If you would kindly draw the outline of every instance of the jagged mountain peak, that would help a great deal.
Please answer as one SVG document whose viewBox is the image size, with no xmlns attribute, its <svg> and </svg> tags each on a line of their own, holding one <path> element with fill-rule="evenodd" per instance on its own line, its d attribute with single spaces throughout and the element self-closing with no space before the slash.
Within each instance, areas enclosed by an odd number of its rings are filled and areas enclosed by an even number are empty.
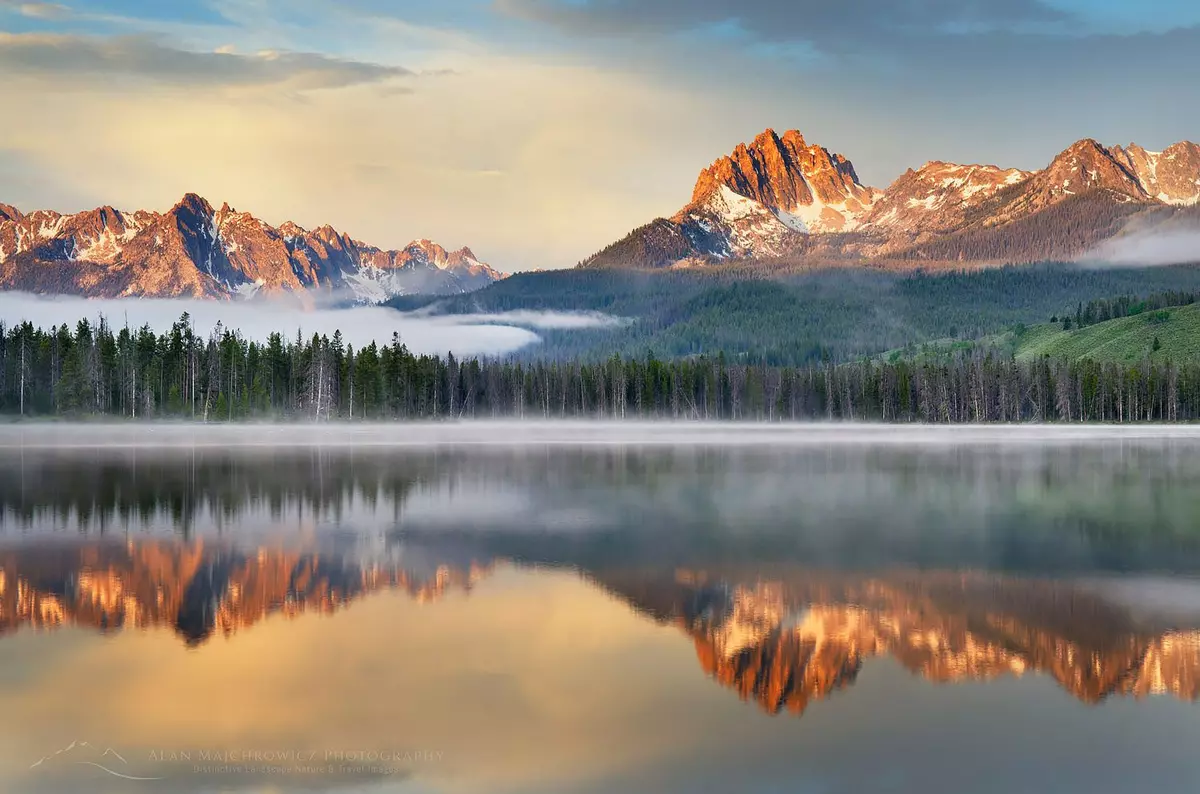
<svg viewBox="0 0 1200 794">
<path fill-rule="evenodd" d="M 339 231 L 329 224 L 324 224 L 309 232 L 305 232 L 301 231 L 301 233 L 326 245 L 338 249 L 345 249 L 355 244 L 348 234 Z"/>
<path fill-rule="evenodd" d="M 838 203 L 852 197 L 869 203 L 871 190 L 860 185 L 852 164 L 843 155 L 831 153 L 823 147 L 809 144 L 798 130 L 789 130 L 781 137 L 772 129 L 767 129 L 748 144 L 740 143 L 730 155 L 718 159 L 701 173 L 694 188 L 692 203 L 699 206 L 725 188 L 740 196 L 756 201 L 770 209 L 788 212 L 819 202 L 823 204 Z"/>
<path fill-rule="evenodd" d="M 1178 141 L 1160 152 L 1149 151 L 1134 143 L 1124 147 L 1119 146 L 1112 149 L 1113 156 L 1136 178 L 1146 195 L 1155 200 L 1171 205 L 1192 205 L 1200 203 L 1200 146 L 1190 141 Z"/>
<path fill-rule="evenodd" d="M 422 260 L 442 269 L 446 269 L 452 265 L 463 263 L 467 260 L 476 258 L 469 248 L 463 248 L 452 252 L 436 242 L 426 239 L 420 239 L 410 243 L 404 250 L 415 258 Z"/>
<path fill-rule="evenodd" d="M 780 141 L 779 137 L 774 128 L 769 127 L 757 135 L 753 140 L 753 146 L 758 147 L 771 143 L 778 145 Z M 744 147 L 745 143 L 738 144 Z"/>
<path fill-rule="evenodd" d="M 1095 138 L 1085 137 L 1074 142 L 1063 151 L 1060 156 L 1083 151 L 1092 151 L 1097 152 L 1103 155 L 1107 155 L 1108 149 Z"/>
<path fill-rule="evenodd" d="M 740 143 L 735 150 L 746 150 L 764 152 L 773 151 L 782 152 L 789 148 L 806 149 L 808 145 L 803 135 L 799 130 L 793 129 L 786 130 L 781 136 L 774 128 L 769 127 L 754 138 L 750 144 Z"/>
<path fill-rule="evenodd" d="M 172 208 L 171 212 L 177 214 L 181 211 L 186 211 L 198 215 L 211 216 L 216 212 L 211 204 L 203 197 L 195 193 L 190 192 L 185 194 L 177 204 Z"/>
<path fill-rule="evenodd" d="M 1182 140 L 1172 144 L 1161 152 L 1162 155 L 1168 157 L 1174 154 L 1198 152 L 1200 149 L 1200 144 L 1189 140 Z"/>
<path fill-rule="evenodd" d="M 465 247 L 453 252 L 449 251 L 439 244 L 427 239 L 412 241 L 402 252 L 410 261 L 420 263 L 454 275 L 465 283 L 475 285 L 497 280 L 507 277 L 478 260 L 470 248 Z"/>
<path fill-rule="evenodd" d="M 670 220 L 697 255 L 722 257 L 777 256 L 796 244 L 798 236 L 810 233 L 850 231 L 858 226 L 877 196 L 877 191 L 860 183 L 851 161 L 818 145 L 810 145 L 798 130 L 790 130 L 781 135 L 769 128 L 748 144 L 740 143 L 731 154 L 717 160 L 698 175 L 691 202 Z"/>
<path fill-rule="evenodd" d="M 1121 155 L 1119 148 L 1112 150 L 1092 138 L 1085 138 L 1074 143 L 1054 158 L 1045 170 L 1037 174 L 1033 181 L 1033 189 L 1020 206 L 1033 209 L 1042 208 L 1070 196 L 1076 196 L 1100 190 L 1106 190 L 1130 200 L 1142 201 L 1150 198 L 1140 179 L 1136 163 Z"/>
<path fill-rule="evenodd" d="M 0 203 L 0 221 L 8 220 L 9 221 L 20 221 L 24 216 L 18 209 L 8 204 Z"/>
<path fill-rule="evenodd" d="M 445 248 L 438 244 L 428 239 L 420 239 L 411 242 L 406 246 L 406 250 L 423 253 L 431 257 L 438 258 L 445 258 L 447 252 Z"/>
</svg>

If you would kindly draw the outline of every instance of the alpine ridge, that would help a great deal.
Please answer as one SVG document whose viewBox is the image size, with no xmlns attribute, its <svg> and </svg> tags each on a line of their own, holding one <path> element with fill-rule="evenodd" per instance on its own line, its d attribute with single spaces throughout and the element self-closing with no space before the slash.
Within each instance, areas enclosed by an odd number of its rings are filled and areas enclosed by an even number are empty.
<svg viewBox="0 0 1200 794">
<path fill-rule="evenodd" d="M 904 269 L 942 263 L 1008 264 L 1079 257 L 1123 231 L 1131 220 L 1141 229 L 1178 217 L 1200 223 L 1200 145 L 1184 140 L 1156 153 L 1135 145 L 1107 147 L 1089 138 L 1074 143 L 1039 171 L 933 161 L 901 175 L 885 191 L 862 184 L 849 158 L 808 142 L 798 130 L 778 134 L 769 128 L 748 144 L 739 144 L 729 156 L 720 158 L 700 174 L 690 202 L 675 215 L 645 225 L 581 263 L 584 268 L 696 266 L 730 260 L 779 260 L 787 263 L 824 265 L 881 264 Z"/>
<path fill-rule="evenodd" d="M 399 250 L 383 250 L 351 238 L 327 225 L 309 231 L 289 221 L 276 228 L 225 203 L 217 210 L 203 197 L 190 193 L 165 214 L 141 210 L 127 214 L 108 206 L 66 216 L 43 209 L 26 214 L 0 203 L 0 288 L 52 294 L 76 294 L 91 297 L 183 297 L 223 299 L 273 293 L 342 292 L 359 302 L 372 303 L 405 293 L 454 294 L 475 290 L 505 277 L 480 261 L 468 247 L 452 252 L 429 240 L 418 240 Z"/>
</svg>

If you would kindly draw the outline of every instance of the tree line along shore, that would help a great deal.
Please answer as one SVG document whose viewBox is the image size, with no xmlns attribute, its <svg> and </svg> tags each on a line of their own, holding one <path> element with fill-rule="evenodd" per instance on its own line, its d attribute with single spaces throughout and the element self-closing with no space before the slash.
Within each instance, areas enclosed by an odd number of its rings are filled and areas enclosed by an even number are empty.
<svg viewBox="0 0 1200 794">
<path fill-rule="evenodd" d="M 663 360 L 651 355 L 593 360 L 541 361 L 414 355 L 396 335 L 389 344 L 351 347 L 338 334 L 288 337 L 276 332 L 260 343 L 220 326 L 207 336 L 196 334 L 186 314 L 161 335 L 148 327 L 115 329 L 103 319 L 44 329 L 25 323 L 0 329 L 0 414 L 12 417 L 179 419 L 211 422 L 266 419 L 327 420 L 411 420 L 489 418 L 655 418 L 757 421 L 826 420 L 946 423 L 1035 422 L 1179 422 L 1200 419 L 1200 362 L 1144 361 L 1133 364 L 1040 357 L 1029 361 L 982 347 L 937 358 L 782 366 L 721 354 Z"/>
</svg>

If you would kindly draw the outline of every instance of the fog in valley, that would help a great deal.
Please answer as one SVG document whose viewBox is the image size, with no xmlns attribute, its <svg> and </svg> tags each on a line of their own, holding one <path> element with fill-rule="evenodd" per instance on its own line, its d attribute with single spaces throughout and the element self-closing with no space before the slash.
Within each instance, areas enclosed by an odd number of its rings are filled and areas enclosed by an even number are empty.
<svg viewBox="0 0 1200 794">
<path fill-rule="evenodd" d="M 381 306 L 335 307 L 321 304 L 307 308 L 287 296 L 232 302 L 183 299 L 89 299 L 67 296 L 50 297 L 16 292 L 0 292 L 0 322 L 11 325 L 27 321 L 43 328 L 65 324 L 72 328 L 84 317 L 95 323 L 102 315 L 112 327 L 149 325 L 158 334 L 169 330 L 185 311 L 191 316 L 197 333 L 206 336 L 220 323 L 224 329 L 240 333 L 246 339 L 263 341 L 275 331 L 287 338 L 320 334 L 332 337 L 339 330 L 347 343 L 357 347 L 390 344 L 395 332 L 414 354 L 470 356 L 508 354 L 540 342 L 539 329 L 583 329 L 621 324 L 626 320 L 592 312 L 554 312 L 516 311 L 491 314 L 445 315 L 430 311 L 404 312 Z"/>
<path fill-rule="evenodd" d="M 1152 267 L 1200 263 L 1200 228 L 1176 225 L 1163 228 L 1130 229 L 1125 233 L 1107 240 L 1080 258 L 1082 264 L 1094 266 L 1125 267 Z"/>
</svg>

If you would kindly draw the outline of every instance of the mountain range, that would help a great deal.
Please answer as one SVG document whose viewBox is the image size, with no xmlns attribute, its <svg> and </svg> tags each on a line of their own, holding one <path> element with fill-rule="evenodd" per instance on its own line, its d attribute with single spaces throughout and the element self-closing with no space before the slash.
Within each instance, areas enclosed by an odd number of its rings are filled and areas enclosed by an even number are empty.
<svg viewBox="0 0 1200 794">
<path fill-rule="evenodd" d="M 309 231 L 289 221 L 276 228 L 227 204 L 217 209 L 197 194 L 188 194 L 165 214 L 147 211 L 123 212 L 107 206 L 66 216 L 44 209 L 27 213 L 0 203 L 0 288 L 48 294 L 74 294 L 92 297 L 185 297 L 221 299 L 283 292 L 306 296 L 313 291 L 346 296 L 358 302 L 375 303 L 402 294 L 454 294 L 479 289 L 505 276 L 480 261 L 469 248 L 451 252 L 428 240 L 415 241 L 401 250 L 383 250 L 359 241 L 327 225 Z"/>
<path fill-rule="evenodd" d="M 1137 145 L 1107 147 L 1089 138 L 1074 143 L 1039 171 L 933 161 L 904 173 L 884 190 L 863 184 L 849 158 L 806 140 L 800 132 L 767 130 L 700 172 L 690 202 L 671 217 L 653 220 L 579 264 L 584 269 L 675 268 L 739 262 L 808 267 L 872 266 L 906 270 L 1072 260 L 1087 254 L 1105 242 L 1131 233 L 1168 228 L 1200 228 L 1200 145 L 1184 140 L 1156 153 Z M 188 194 L 168 212 L 123 212 L 107 206 L 66 216 L 46 209 L 27 213 L 0 203 L 0 289 L 97 297 L 192 297 L 225 299 L 277 293 L 340 295 L 361 303 L 377 303 L 403 294 L 452 295 L 478 290 L 506 277 L 479 260 L 468 247 L 452 252 L 428 240 L 417 240 L 400 250 L 384 250 L 354 239 L 328 225 L 309 230 L 288 221 L 277 227 L 223 204 L 218 210 L 197 194 Z"/>
<path fill-rule="evenodd" d="M 1200 145 L 1185 140 L 1157 153 L 1136 145 L 1107 147 L 1089 138 L 1076 142 L 1040 171 L 934 161 L 904 173 L 885 190 L 863 185 L 847 157 L 806 141 L 798 130 L 778 134 L 769 128 L 748 145 L 743 143 L 699 174 L 691 201 L 671 218 L 661 218 L 639 228 L 580 264 L 585 268 L 692 266 L 737 259 L 796 261 L 817 264 L 885 264 L 908 269 L 939 263 L 1004 264 L 1075 258 L 1133 226 L 1142 229 L 1163 223 L 1200 221 Z"/>
</svg>

